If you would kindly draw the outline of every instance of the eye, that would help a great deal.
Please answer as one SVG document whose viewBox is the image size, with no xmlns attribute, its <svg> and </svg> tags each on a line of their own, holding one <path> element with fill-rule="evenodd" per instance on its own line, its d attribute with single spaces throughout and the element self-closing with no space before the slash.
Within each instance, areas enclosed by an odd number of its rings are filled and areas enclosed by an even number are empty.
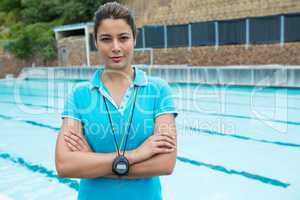
<svg viewBox="0 0 300 200">
<path fill-rule="evenodd" d="M 100 38 L 100 41 L 103 42 L 108 42 L 112 39 L 108 38 Z"/>
<path fill-rule="evenodd" d="M 126 41 L 130 38 L 127 36 L 123 36 L 119 38 L 121 39 L 119 40 L 124 41 Z"/>
</svg>

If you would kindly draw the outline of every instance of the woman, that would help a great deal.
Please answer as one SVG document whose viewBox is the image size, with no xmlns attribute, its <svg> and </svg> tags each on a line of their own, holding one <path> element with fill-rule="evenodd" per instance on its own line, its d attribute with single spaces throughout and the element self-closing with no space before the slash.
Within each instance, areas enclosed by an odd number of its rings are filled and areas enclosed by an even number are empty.
<svg viewBox="0 0 300 200">
<path fill-rule="evenodd" d="M 60 133 L 57 139 L 55 158 L 58 175 L 62 177 L 81 178 L 78 199 L 83 200 L 87 199 L 91 200 L 95 199 L 114 200 L 120 199 L 141 200 L 162 200 L 159 175 L 168 175 L 172 173 L 176 160 L 176 135 L 175 120 L 176 112 L 170 88 L 166 82 L 158 78 L 149 77 L 142 71 L 131 66 L 133 51 L 136 40 L 136 29 L 131 12 L 124 6 L 114 2 L 103 5 L 95 14 L 95 43 L 104 66 L 103 70 L 98 69 L 89 82 L 85 82 L 77 84 L 67 100 L 62 115 L 63 121 Z"/>
</svg>

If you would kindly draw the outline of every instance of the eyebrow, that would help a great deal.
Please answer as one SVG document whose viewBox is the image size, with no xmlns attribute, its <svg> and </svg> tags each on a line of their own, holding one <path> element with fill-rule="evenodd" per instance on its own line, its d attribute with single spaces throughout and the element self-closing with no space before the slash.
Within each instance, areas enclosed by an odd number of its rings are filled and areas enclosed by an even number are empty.
<svg viewBox="0 0 300 200">
<path fill-rule="evenodd" d="M 100 34 L 99 37 L 111 37 L 111 35 L 109 34 Z M 130 34 L 126 32 L 118 34 L 120 36 L 129 36 Z"/>
<path fill-rule="evenodd" d="M 123 35 L 129 36 L 130 34 L 126 32 L 124 33 L 118 34 L 121 36 L 125 36 Z"/>
</svg>

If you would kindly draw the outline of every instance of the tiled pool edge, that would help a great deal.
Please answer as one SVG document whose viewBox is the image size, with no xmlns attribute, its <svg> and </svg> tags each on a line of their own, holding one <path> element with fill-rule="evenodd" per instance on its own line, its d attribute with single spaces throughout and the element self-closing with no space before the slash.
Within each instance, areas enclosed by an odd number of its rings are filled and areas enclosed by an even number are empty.
<svg viewBox="0 0 300 200">
<path fill-rule="evenodd" d="M 137 67 L 145 71 L 148 75 L 161 77 L 170 83 L 182 83 L 201 84 L 224 85 L 252 86 L 269 87 L 277 87 L 300 88 L 300 66 L 278 65 L 258 65 L 236 66 L 204 67 L 180 65 L 178 66 L 174 65 L 170 66 L 160 66 L 152 65 L 154 66 L 141 65 Z M 19 78 L 38 79 L 57 79 L 80 80 L 88 80 L 97 68 L 98 67 L 80 67 L 33 67 L 23 68 Z"/>
</svg>

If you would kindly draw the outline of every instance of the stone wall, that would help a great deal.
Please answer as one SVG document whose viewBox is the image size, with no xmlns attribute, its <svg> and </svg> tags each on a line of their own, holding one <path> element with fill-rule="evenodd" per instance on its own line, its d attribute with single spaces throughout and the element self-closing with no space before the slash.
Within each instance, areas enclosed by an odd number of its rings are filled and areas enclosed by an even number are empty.
<svg viewBox="0 0 300 200">
<path fill-rule="evenodd" d="M 217 50 L 213 47 L 195 47 L 190 49 L 186 48 L 162 49 L 154 49 L 153 58 L 154 56 L 154 64 L 184 64 L 200 66 L 210 66 L 233 65 L 253 65 L 258 64 L 262 65 L 267 64 L 279 64 L 296 65 L 300 65 L 300 47 L 299 43 L 287 43 L 282 48 L 279 44 L 265 45 L 256 45 L 251 46 L 247 49 L 243 46 L 234 45 L 230 46 L 220 46 Z M 150 63 L 149 52 L 143 53 L 136 53 L 135 59 L 135 63 Z"/>
<path fill-rule="evenodd" d="M 261 16 L 300 12 L 300 0 L 157 0 L 153 1 L 145 0 L 123 0 L 122 2 L 134 11 L 138 26 L 140 27 L 147 24 L 184 24 L 192 22 L 219 20 L 232 19 L 257 16 Z"/>
<path fill-rule="evenodd" d="M 58 65 L 58 61 L 56 58 L 55 60 L 44 63 L 40 60 L 36 58 L 33 58 L 29 60 L 22 60 L 17 58 L 11 54 L 3 51 L 0 54 L 0 79 L 5 78 L 6 75 L 9 74 L 13 74 L 16 78 L 21 71 L 23 67 L 34 66 L 56 66 Z"/>
<path fill-rule="evenodd" d="M 72 36 L 70 37 L 66 37 L 62 39 L 60 39 L 57 43 L 59 66 L 86 65 L 87 63 L 86 52 L 85 41 L 85 37 L 83 36 Z"/>
<path fill-rule="evenodd" d="M 300 47 L 299 43 L 286 43 L 282 48 L 279 44 L 259 45 L 253 45 L 246 49 L 244 45 L 220 46 L 216 49 L 212 46 L 194 47 L 190 49 L 186 48 L 155 49 L 153 49 L 153 64 L 164 64 L 168 65 L 179 64 L 183 64 L 201 66 L 210 66 L 233 65 L 239 65 L 272 64 L 295 65 L 300 65 Z M 150 51 L 140 52 L 135 52 L 134 64 L 150 64 Z M 94 65 L 101 64 L 97 51 L 96 52 L 91 53 L 91 64 Z"/>
<path fill-rule="evenodd" d="M 22 66 L 23 62 L 19 60 L 14 58 L 14 56 L 5 53 L 1 53 L 0 56 L 0 79 L 5 78 L 5 75 L 8 74 L 14 74 L 14 76 L 17 76 L 21 69 L 20 66 Z"/>
<path fill-rule="evenodd" d="M 267 64 L 277 64 L 300 65 L 300 47 L 299 43 L 286 43 L 282 48 L 279 44 L 261 45 L 253 45 L 246 49 L 244 45 L 220 46 L 216 49 L 212 46 L 194 47 L 190 49 L 186 48 L 155 49 L 153 49 L 153 58 L 154 64 L 185 64 L 199 66 L 209 66 L 232 65 L 253 65 L 258 64 L 262 65 Z M 150 64 L 150 51 L 140 52 L 135 52 L 134 64 Z M 76 59 L 71 59 L 69 65 L 81 65 L 85 60 L 85 55 L 80 54 L 81 48 L 78 47 L 73 50 L 79 53 L 72 52 L 76 55 Z M 97 52 L 91 52 L 90 57 L 91 61 L 91 65 L 97 65 L 102 64 Z"/>
</svg>

